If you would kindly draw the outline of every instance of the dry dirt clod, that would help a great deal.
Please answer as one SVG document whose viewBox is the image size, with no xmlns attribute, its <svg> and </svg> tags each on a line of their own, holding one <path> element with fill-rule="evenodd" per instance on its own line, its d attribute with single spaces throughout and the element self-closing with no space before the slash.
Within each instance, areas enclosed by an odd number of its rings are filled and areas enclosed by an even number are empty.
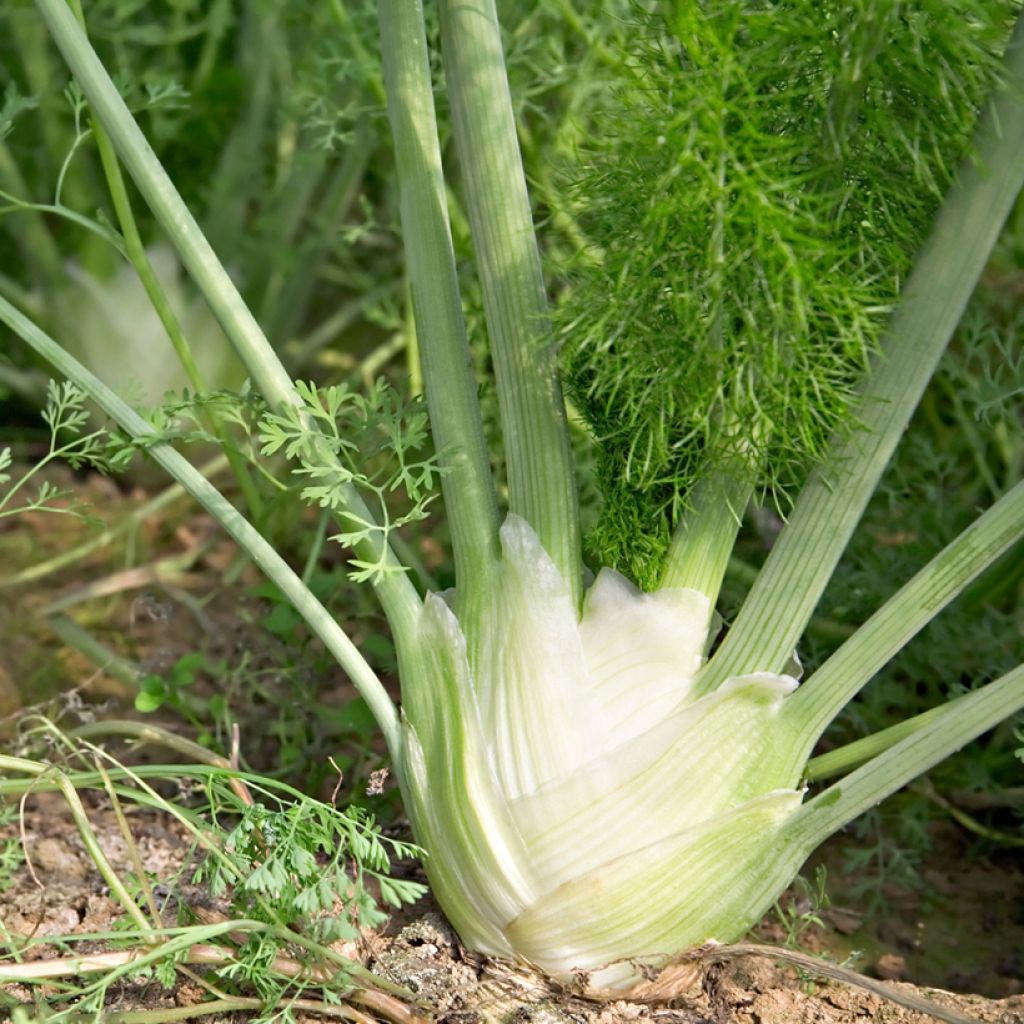
<svg viewBox="0 0 1024 1024">
<path fill-rule="evenodd" d="M 877 958 L 875 965 L 875 972 L 880 979 L 893 981 L 902 980 L 906 977 L 906 962 L 903 956 L 895 953 L 886 953 Z"/>
<path fill-rule="evenodd" d="M 37 873 L 41 875 L 51 875 L 62 881 L 83 881 L 89 869 L 63 839 L 54 837 L 46 837 L 30 844 L 28 851 L 29 858 Z"/>
<path fill-rule="evenodd" d="M 446 922 L 438 914 L 428 914 L 403 928 L 388 947 L 379 953 L 368 965 L 371 970 L 407 989 L 433 1008 L 438 1019 L 464 1011 L 478 984 L 475 970 L 456 958 L 454 936 Z"/>
</svg>

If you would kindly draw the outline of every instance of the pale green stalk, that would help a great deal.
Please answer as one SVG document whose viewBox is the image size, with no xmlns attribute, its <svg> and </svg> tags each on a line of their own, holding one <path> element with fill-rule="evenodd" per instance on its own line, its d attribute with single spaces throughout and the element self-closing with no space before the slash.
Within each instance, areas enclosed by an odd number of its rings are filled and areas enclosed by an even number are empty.
<svg viewBox="0 0 1024 1024">
<path fill-rule="evenodd" d="M 394 762 L 401 772 L 401 741 L 397 711 L 376 674 L 332 616 L 305 586 L 300 578 L 250 523 L 182 456 L 166 443 L 158 443 L 149 448 L 150 455 L 211 514 L 277 586 L 347 673 L 380 725 Z M 0 297 L 0 319 L 63 375 L 81 388 L 132 438 L 144 438 L 153 434 L 152 428 L 96 377 L 5 300 Z"/>
<path fill-rule="evenodd" d="M 689 496 L 690 507 L 682 517 L 673 535 L 659 587 L 692 588 L 707 594 L 714 608 L 730 560 L 743 515 L 752 493 L 752 485 L 741 476 L 718 471 L 698 482 Z"/>
<path fill-rule="evenodd" d="M 1024 20 L 1018 21 L 1006 57 L 1006 87 L 995 95 L 983 118 L 975 142 L 973 160 L 965 163 L 943 204 L 930 235 L 904 287 L 876 359 L 853 413 L 864 426 L 837 440 L 801 492 L 789 522 L 781 534 L 729 634 L 702 679 L 702 689 L 712 689 L 728 677 L 752 671 L 781 669 L 790 657 L 961 316 L 1003 224 L 1024 182 Z"/>
<path fill-rule="evenodd" d="M 380 0 L 379 16 L 384 72 L 400 190 L 403 235 L 432 430 L 447 472 L 443 480 L 445 508 L 451 531 L 460 606 L 475 609 L 486 594 L 497 555 L 498 512 L 461 305 L 447 207 L 421 0 Z"/>
<path fill-rule="evenodd" d="M 760 851 L 760 856 L 741 871 L 709 871 L 713 862 L 705 859 L 697 872 L 677 873 L 672 879 L 672 887 L 686 887 L 701 899 L 724 898 L 739 885 L 749 886 L 750 899 L 743 912 L 743 921 L 733 920 L 734 934 L 754 925 L 791 881 L 810 853 L 836 831 L 978 736 L 1024 707 L 1024 665 L 957 702 L 956 712 L 939 715 L 803 805 L 798 806 Z M 736 862 L 729 863 L 732 850 L 727 847 L 715 851 L 722 862 L 735 869 Z M 657 913 L 656 904 L 648 912 Z"/>
<path fill-rule="evenodd" d="M 715 605 L 747 504 L 753 491 L 753 472 L 735 455 L 697 482 L 688 496 L 689 507 L 675 526 L 659 587 L 691 587 L 705 593 Z M 721 352 L 723 337 L 724 246 L 726 199 L 726 144 L 724 119 L 718 119 L 719 148 L 713 225 L 708 243 L 715 268 L 712 302 L 713 314 L 704 344 Z M 719 414 L 717 418 L 723 444 L 737 435 L 735 425 Z"/>
<path fill-rule="evenodd" d="M 783 713 L 805 737 L 805 747 L 795 755 L 800 764 L 808 757 L 819 735 L 861 689 L 915 635 L 982 572 L 1024 535 L 1024 482 L 1020 483 L 992 506 L 934 558 L 877 611 L 790 698 Z"/>
<path fill-rule="evenodd" d="M 803 776 L 806 781 L 811 782 L 843 775 L 865 763 L 930 722 L 945 714 L 956 714 L 960 702 L 970 694 L 964 694 L 903 721 L 811 759 L 807 763 Z"/>
<path fill-rule="evenodd" d="M 949 707 L 906 737 L 802 806 L 785 830 L 793 838 L 802 843 L 808 853 L 837 830 L 978 736 L 992 728 L 1024 707 L 1024 665 L 1020 665 L 995 681 L 959 699 L 951 713 Z"/>
<path fill-rule="evenodd" d="M 444 62 L 455 137 L 484 302 L 500 410 L 509 495 L 509 510 L 529 522 L 579 602 L 582 594 L 581 545 L 577 497 L 564 403 L 557 373 L 557 355 L 517 135 L 498 21 L 494 0 L 442 0 L 439 4 Z"/>
<path fill-rule="evenodd" d="M 39 9 L 98 120 L 106 130 L 117 153 L 204 296 L 261 393 L 272 406 L 301 405 L 288 374 L 152 150 L 64 0 L 36 0 Z M 391 569 L 375 586 L 392 626 L 399 631 L 411 628 L 421 602 L 391 551 L 386 551 Z M 354 485 L 345 486 L 346 508 L 358 519 L 371 523 L 375 519 Z M 379 540 L 367 540 L 356 547 L 368 560 L 377 561 Z M 334 457 L 323 444 L 318 452 L 328 466 Z"/>
<path fill-rule="evenodd" d="M 245 3 L 241 11 L 241 29 L 236 51 L 230 58 L 238 65 L 246 83 L 246 107 L 233 127 L 211 177 L 206 233 L 212 248 L 230 262 L 233 250 L 242 235 L 247 210 L 253 197 L 264 184 L 260 170 L 265 125 L 268 119 L 275 87 L 273 62 L 278 58 L 281 29 L 279 20 L 285 8 L 275 4 Z"/>
</svg>

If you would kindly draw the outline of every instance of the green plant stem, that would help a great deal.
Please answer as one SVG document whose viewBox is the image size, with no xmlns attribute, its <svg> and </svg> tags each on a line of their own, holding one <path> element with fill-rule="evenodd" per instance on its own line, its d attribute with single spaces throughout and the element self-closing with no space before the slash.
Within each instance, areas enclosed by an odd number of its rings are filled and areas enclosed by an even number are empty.
<svg viewBox="0 0 1024 1024">
<path fill-rule="evenodd" d="M 402 227 L 432 430 L 446 470 L 443 480 L 445 509 L 451 530 L 458 584 L 458 602 L 463 613 L 477 606 L 476 594 L 486 594 L 497 557 L 498 512 L 460 300 L 441 161 L 421 0 L 380 0 L 379 16 L 384 72 L 400 190 Z"/>
<path fill-rule="evenodd" d="M 958 703 L 970 694 L 966 694 L 889 727 L 813 758 L 808 762 L 804 772 L 804 779 L 810 783 L 842 775 L 858 767 L 944 714 L 957 714 Z"/>
<path fill-rule="evenodd" d="M 93 757 L 96 768 L 103 778 L 104 788 L 113 811 L 134 872 L 136 885 L 142 894 L 148 912 L 151 929 L 159 929 L 162 923 L 153 890 L 140 856 L 138 849 L 116 790 L 98 755 Z"/>
<path fill-rule="evenodd" d="M 301 405 L 288 374 L 149 145 L 64 0 L 37 0 L 37 6 L 96 116 L 108 134 L 116 152 L 191 274 L 260 391 L 272 406 Z M 421 602 L 394 555 L 387 550 L 387 562 L 396 571 L 388 573 L 374 586 L 393 628 L 399 633 L 413 630 Z M 350 485 L 345 488 L 346 508 L 357 518 L 370 523 L 375 519 L 356 488 Z M 357 545 L 362 557 L 377 562 L 381 541 L 372 539 Z M 324 443 L 318 450 L 326 466 L 335 461 Z"/>
<path fill-rule="evenodd" d="M 0 207 L 0 215 L 5 215 L 10 213 L 33 212 L 49 214 L 62 218 L 81 227 L 104 242 L 104 247 L 94 247 L 92 251 L 104 251 L 108 245 L 127 259 L 120 234 L 98 221 L 85 216 L 60 202 L 51 204 L 45 203 L 29 203 L 19 200 L 0 190 L 0 198 L 10 201 L 8 205 Z"/>
<path fill-rule="evenodd" d="M 283 341 L 290 338 L 302 326 L 323 263 L 336 239 L 339 226 L 351 207 L 363 180 L 372 151 L 372 132 L 365 118 L 355 125 L 347 153 L 328 183 L 325 197 L 318 209 L 316 223 L 309 226 L 315 231 L 315 241 L 301 253 L 295 265 L 282 281 L 271 280 L 263 320 L 270 336 Z"/>
<path fill-rule="evenodd" d="M 107 720 L 82 725 L 68 731 L 67 736 L 72 739 L 88 739 L 113 735 L 126 736 L 140 743 L 158 744 L 197 762 L 230 771 L 232 767 L 227 759 L 185 737 L 150 723 L 125 720 Z"/>
<path fill-rule="evenodd" d="M 1024 707 L 1024 665 L 1020 665 L 994 682 L 957 700 L 956 712 L 938 715 L 873 759 L 815 797 L 801 808 L 784 831 L 810 853 L 812 849 L 846 824 L 966 744 Z"/>
<path fill-rule="evenodd" d="M 50 463 L 80 448 L 92 440 L 99 437 L 102 431 L 98 430 L 83 436 L 74 436 L 64 444 L 58 447 L 58 437 L 56 432 L 52 433 L 47 453 L 26 471 L 0 498 L 0 511 L 4 517 L 12 515 L 23 510 L 23 508 L 10 508 L 11 501 L 26 485 Z M 63 509 L 54 508 L 46 510 L 59 513 L 68 511 Z"/>
<path fill-rule="evenodd" d="M 332 616 L 304 585 L 299 577 L 250 523 L 182 456 L 165 443 L 156 443 L 150 449 L 152 457 L 194 497 L 250 555 L 263 572 L 274 582 L 349 675 L 358 692 L 367 702 L 382 730 L 397 770 L 401 773 L 401 737 L 397 710 L 376 674 Z M 152 428 L 88 370 L 70 356 L 54 341 L 4 300 L 0 298 L 0 318 L 35 351 L 86 392 L 133 439 L 153 434 Z"/>
<path fill-rule="evenodd" d="M 405 564 L 409 566 L 412 573 L 418 580 L 422 589 L 426 591 L 437 591 L 441 589 L 436 578 L 427 568 L 418 550 L 400 535 L 396 533 L 394 540 L 395 549 Z"/>
<path fill-rule="evenodd" d="M 690 496 L 691 506 L 674 531 L 659 589 L 668 587 L 696 589 L 708 596 L 714 609 L 746 507 L 750 499 L 752 488 L 742 477 L 720 471 L 698 482 Z"/>
<path fill-rule="evenodd" d="M 973 160 L 966 162 L 946 197 L 930 235 L 904 288 L 853 414 L 864 427 L 834 441 L 822 467 L 813 472 L 731 630 L 700 684 L 709 691 L 729 677 L 759 670 L 779 671 L 790 657 L 961 316 L 1001 228 L 1024 182 L 1024 21 L 1020 19 L 1004 60 L 1007 84 L 993 98 L 982 119 L 975 141 Z"/>
<path fill-rule="evenodd" d="M 804 738 L 804 749 L 795 755 L 802 764 L 825 728 L 877 671 L 989 565 L 1024 534 L 1024 480 L 993 505 L 933 559 L 873 615 L 786 702 L 784 713 Z"/>
<path fill-rule="evenodd" d="M 404 326 L 406 363 L 406 371 L 410 395 L 414 397 L 422 396 L 424 392 L 422 365 L 419 342 L 408 279 L 405 283 L 406 299 L 406 313 Z"/>
<path fill-rule="evenodd" d="M 497 13 L 494 0 L 442 0 L 439 4 L 444 66 L 472 236 L 482 288 L 501 417 L 510 511 L 528 520 L 579 603 L 582 596 L 582 559 L 577 496 L 565 409 L 557 372 L 557 359 L 536 238 L 518 141 Z"/>
<path fill-rule="evenodd" d="M 330 519 L 330 511 L 324 510 L 319 513 L 316 529 L 308 551 L 301 577 L 304 584 L 308 585 L 316 571 L 326 538 L 327 530 Z"/>
<path fill-rule="evenodd" d="M 810 619 L 807 628 L 807 633 L 817 635 L 820 639 L 836 643 L 840 643 L 850 638 L 857 631 L 855 626 L 829 618 L 815 616 Z M 758 569 L 734 554 L 728 560 L 726 575 L 738 583 L 749 587 L 756 581 Z"/>
</svg>

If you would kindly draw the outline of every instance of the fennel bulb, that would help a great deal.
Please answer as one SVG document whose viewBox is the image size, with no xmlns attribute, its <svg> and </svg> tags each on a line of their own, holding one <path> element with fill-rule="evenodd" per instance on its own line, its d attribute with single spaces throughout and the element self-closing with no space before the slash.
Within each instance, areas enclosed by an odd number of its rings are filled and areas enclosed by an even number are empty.
<svg viewBox="0 0 1024 1024">
<path fill-rule="evenodd" d="M 151 408 L 161 404 L 167 391 L 180 392 L 189 385 L 188 378 L 133 266 L 122 262 L 109 278 L 101 279 L 75 262 L 65 267 L 70 281 L 59 297 L 57 308 L 60 321 L 65 324 L 68 350 L 135 405 Z M 174 250 L 165 243 L 147 248 L 147 257 L 195 354 L 198 368 L 209 389 L 235 389 L 243 383 L 245 373 L 220 327 L 203 299 L 188 286 Z"/>
<path fill-rule="evenodd" d="M 580 617 L 564 580 L 525 520 L 510 515 L 500 532 L 503 555 L 491 604 L 473 631 L 464 628 L 442 595 L 428 596 L 420 620 L 418 677 L 405 703 L 406 795 L 415 832 L 431 853 L 426 865 L 432 886 L 465 942 L 489 953 L 522 957 L 559 977 L 629 958 L 656 961 L 686 946 L 738 937 L 766 908 L 800 865 L 806 851 L 794 850 L 778 864 L 779 830 L 802 802 L 797 778 L 785 777 L 773 722 L 797 682 L 792 676 L 760 673 L 734 678 L 704 696 L 693 688 L 709 638 L 710 598 L 694 589 L 667 589 L 645 595 L 613 570 L 603 569 L 587 592 Z M 603 984 L 626 980 L 633 972 L 627 966 L 599 972 Z"/>
</svg>

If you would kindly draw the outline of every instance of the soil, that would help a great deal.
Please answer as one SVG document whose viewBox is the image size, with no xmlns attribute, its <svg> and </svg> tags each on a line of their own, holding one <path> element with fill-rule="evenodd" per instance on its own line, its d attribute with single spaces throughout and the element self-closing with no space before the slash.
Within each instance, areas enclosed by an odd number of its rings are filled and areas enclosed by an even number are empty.
<svg viewBox="0 0 1024 1024">
<path fill-rule="evenodd" d="M 401 987 L 399 998 L 375 991 L 343 997 L 355 1020 L 415 1021 L 602 1024 L 644 1020 L 693 1024 L 846 1024 L 876 1020 L 900 1024 L 934 1019 L 852 986 L 818 978 L 765 957 L 690 964 L 669 998 L 651 1002 L 590 999 L 551 984 L 524 967 L 478 956 L 462 948 L 435 906 L 427 898 L 344 950 L 375 976 Z M 832 905 L 820 913 L 821 923 L 799 934 L 799 947 L 841 962 L 860 950 L 855 969 L 981 1021 L 1024 1024 L 1024 874 L 1020 861 L 1007 856 L 969 859 L 967 840 L 955 825 L 939 822 L 913 888 L 886 886 L 883 914 L 857 913 L 856 879 L 843 869 L 842 836 L 822 850 Z M 265 632 L 239 631 L 239 613 L 256 578 L 245 573 L 230 588 L 222 583 L 232 557 L 230 547 L 207 542 L 211 526 L 201 514 L 180 514 L 145 524 L 136 535 L 136 565 L 203 547 L 195 561 L 166 585 L 158 576 L 145 586 L 114 586 L 94 605 L 75 606 L 81 623 L 95 626 L 109 648 L 162 672 L 182 655 L 201 648 L 218 657 L 245 647 L 273 662 Z M 123 925 L 123 914 L 87 854 L 62 796 L 36 791 L 0 831 L 0 960 L 52 961 L 70 954 L 67 946 L 39 944 L 14 954 L 22 938 L 112 932 Z M 119 571 L 109 551 L 20 591 L 16 602 L 0 595 L 7 612 L 0 616 L 0 716 L 77 685 L 92 705 L 111 700 L 120 718 L 131 688 L 58 643 L 42 624 L 41 610 L 57 597 Z M 137 807 L 128 815 L 131 832 L 144 867 L 165 896 L 209 908 L 208 895 L 191 883 L 192 845 L 175 820 Z M 107 992 L 109 1013 L 154 1012 L 143 1020 L 183 1019 L 188 1006 L 205 1022 L 252 1020 L 256 1011 L 202 1011 L 204 966 L 194 965 L 167 989 L 155 978 L 126 976 Z M 0 556 L 6 565 L 30 564 L 78 543 L 89 531 L 63 517 L 38 515 L 0 526 Z M 92 801 L 86 811 L 114 870 L 130 872 L 129 846 L 110 807 Z M 0 1021 L 13 1005 L 57 995 L 50 986 L 0 985 Z M 108 480 L 69 480 L 95 504 L 117 503 L 122 515 L 124 498 Z M 772 917 L 757 930 L 760 942 L 783 943 L 788 935 Z M 116 947 L 103 939 L 75 944 L 76 954 L 107 952 Z M 344 679 L 333 677 L 322 681 L 332 700 L 348 696 Z M 262 752 L 247 751 L 253 765 L 276 756 L 272 743 Z M 21 848 L 24 862 L 5 865 L 3 851 Z M 295 1007 L 295 1020 L 323 1020 L 322 1014 Z M 256 737 L 257 722 L 242 736 Z M 356 619 L 355 630 L 372 627 Z M 187 599 L 203 594 L 201 606 Z"/>
<path fill-rule="evenodd" d="M 424 1021 L 470 1024 L 501 1021 L 505 1024 L 601 1024 L 646 1020 L 677 1024 L 845 1024 L 876 1020 L 899 1024 L 917 1024 L 934 1019 L 857 988 L 816 977 L 766 958 L 748 957 L 725 963 L 691 964 L 666 997 L 650 1002 L 583 998 L 579 992 L 554 985 L 524 967 L 465 951 L 429 897 L 398 914 L 383 929 L 364 933 L 358 944 L 346 944 L 344 951 L 376 976 L 405 990 L 397 1002 L 377 1007 L 376 1018 L 408 1024 Z M 23 815 L 0 830 L 0 843 L 20 844 L 26 861 L 7 876 L 0 898 L 0 920 L 14 948 L 19 939 L 109 933 L 123 924 L 123 913 L 93 865 L 60 795 L 40 792 L 28 798 Z M 190 840 L 175 820 L 141 808 L 129 815 L 131 833 L 144 867 L 167 904 L 168 924 L 174 923 L 172 899 L 187 900 L 194 909 L 211 913 L 213 903 L 202 889 L 189 883 L 194 854 Z M 151 978 L 127 978 L 109 988 L 106 1005 L 120 1013 L 136 1010 L 167 1011 L 196 1005 L 207 996 L 191 977 L 180 975 L 170 989 Z M 925 997 L 982 1022 L 1024 1024 L 1024 994 L 994 999 L 895 982 L 898 992 Z M 110 807 L 89 806 L 89 819 L 114 870 L 130 875 L 129 847 Z M 801 936 L 805 947 L 840 956 L 852 937 L 849 911 L 831 911 L 824 915 L 825 925 Z M 903 975 L 914 966 L 914 952 L 896 939 L 870 966 L 872 975 Z M 47 990 L 12 983 L 0 987 L 0 1006 L 30 1002 Z M 29 945 L 18 958 L 26 963 L 70 956 L 68 945 Z M 976 952 L 969 944 L 970 924 L 958 923 L 964 976 L 980 968 Z M 1012 970 L 1004 979 L 1006 989 L 1021 989 L 1015 957 L 1021 948 L 1005 945 L 1001 949 Z M 979 886 L 965 903 L 979 908 L 994 903 L 991 886 Z M 108 941 L 94 940 L 74 944 L 74 954 L 95 954 L 112 948 Z M 238 1022 L 253 1018 L 250 1012 L 208 1015 L 202 1019 Z M 911 918 L 908 927 L 930 941 L 932 933 Z M 1016 893 L 1002 893 L 1001 904 L 1023 896 L 1018 876 Z M 761 937 L 772 939 L 773 923 L 765 921 Z M 320 1020 L 320 1015 L 299 1013 L 297 1020 Z"/>
</svg>

